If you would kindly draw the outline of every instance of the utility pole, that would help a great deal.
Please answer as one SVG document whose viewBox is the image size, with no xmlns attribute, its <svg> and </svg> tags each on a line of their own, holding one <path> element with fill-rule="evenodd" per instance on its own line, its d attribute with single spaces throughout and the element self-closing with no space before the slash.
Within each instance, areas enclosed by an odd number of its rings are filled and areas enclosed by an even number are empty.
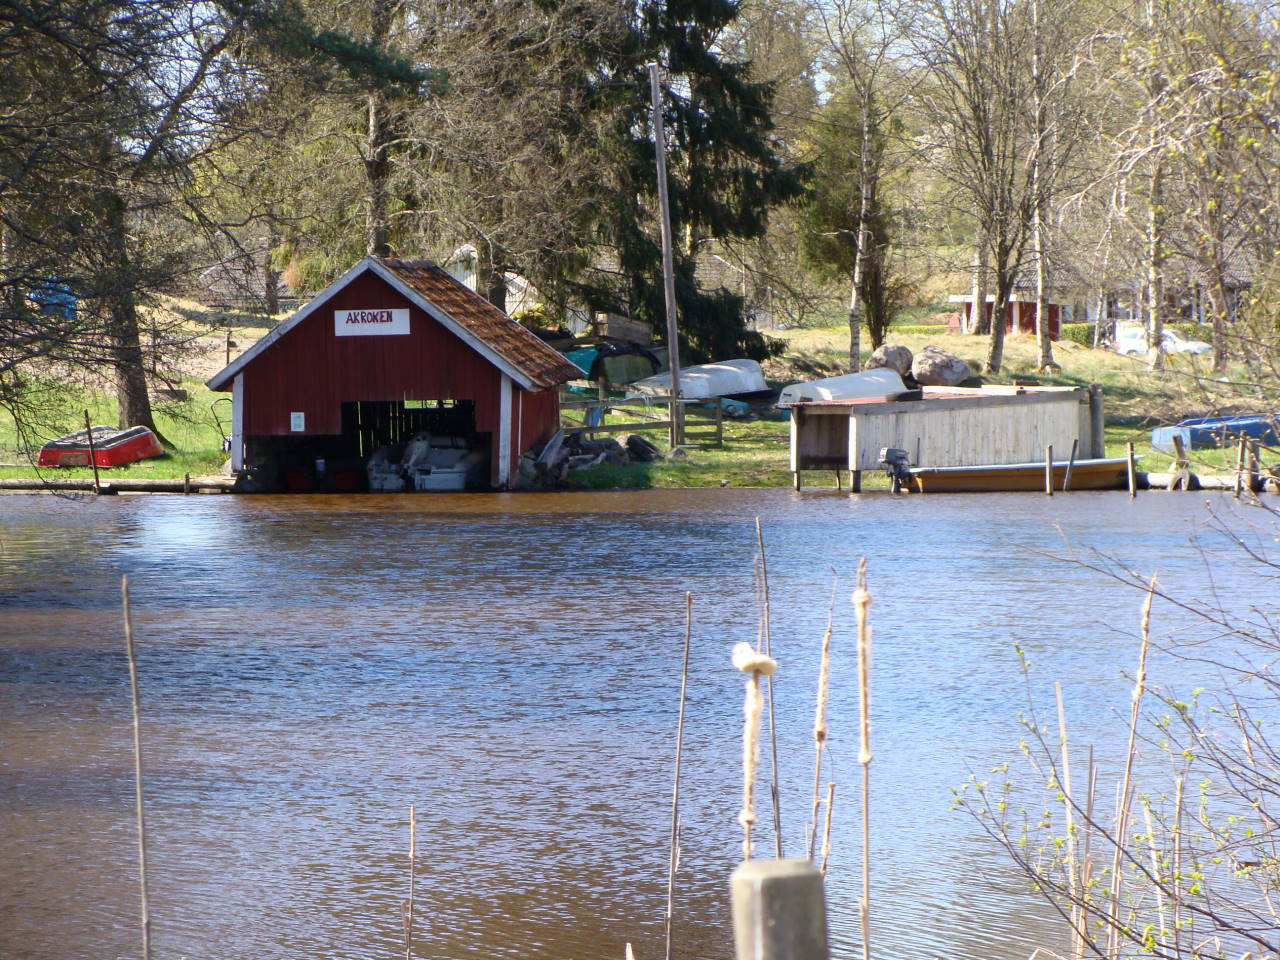
<svg viewBox="0 0 1280 960">
<path fill-rule="evenodd" d="M 671 444 L 673 448 L 684 443 L 684 413 L 680 395 L 680 370 L 675 289 L 664 126 L 663 124 L 659 67 L 656 62 L 649 65 L 649 70 L 652 100 L 652 120 L 654 133 L 661 232 L 661 238 L 668 353 L 671 384 L 670 416 L 671 424 Z"/>
</svg>

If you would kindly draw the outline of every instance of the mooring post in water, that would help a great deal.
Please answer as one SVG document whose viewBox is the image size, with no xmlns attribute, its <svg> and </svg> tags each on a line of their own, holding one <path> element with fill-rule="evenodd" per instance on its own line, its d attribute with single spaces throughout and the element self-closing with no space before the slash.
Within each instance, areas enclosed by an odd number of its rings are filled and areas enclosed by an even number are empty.
<svg viewBox="0 0 1280 960">
<path fill-rule="evenodd" d="M 734 872 L 731 879 L 732 909 L 737 960 L 828 960 L 828 946 L 823 883 L 821 872 L 806 857 L 777 860 L 754 860 L 742 863 Z"/>
<path fill-rule="evenodd" d="M 102 494 L 102 489 L 100 483 L 98 469 L 96 461 L 96 454 L 89 411 L 85 408 L 84 416 L 86 427 L 86 436 L 89 449 L 89 461 L 92 468 L 93 476 L 93 487 L 95 494 Z"/>
<path fill-rule="evenodd" d="M 1053 471 L 1054 467 L 1053 450 L 1053 445 L 1046 445 L 1045 473 L 1045 491 L 1048 497 L 1053 497 Z"/>
<path fill-rule="evenodd" d="M 1089 421 L 1089 441 L 1090 457 L 1097 458 L 1105 457 L 1105 418 L 1103 406 L 1102 389 L 1100 384 L 1094 383 L 1088 387 Z"/>
</svg>

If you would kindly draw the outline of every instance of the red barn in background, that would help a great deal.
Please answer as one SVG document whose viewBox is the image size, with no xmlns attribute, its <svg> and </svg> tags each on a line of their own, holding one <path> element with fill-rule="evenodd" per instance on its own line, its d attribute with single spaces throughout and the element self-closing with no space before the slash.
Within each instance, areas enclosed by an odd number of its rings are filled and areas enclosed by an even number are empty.
<svg viewBox="0 0 1280 960">
<path fill-rule="evenodd" d="M 260 489 L 363 489 L 366 465 L 376 452 L 425 434 L 466 452 L 471 461 L 487 459 L 487 487 L 502 489 L 513 483 L 521 453 L 548 439 L 559 427 L 558 385 L 583 374 L 554 349 L 433 263 L 367 257 L 207 382 L 211 390 L 232 392 L 232 470 L 255 476 Z"/>
</svg>

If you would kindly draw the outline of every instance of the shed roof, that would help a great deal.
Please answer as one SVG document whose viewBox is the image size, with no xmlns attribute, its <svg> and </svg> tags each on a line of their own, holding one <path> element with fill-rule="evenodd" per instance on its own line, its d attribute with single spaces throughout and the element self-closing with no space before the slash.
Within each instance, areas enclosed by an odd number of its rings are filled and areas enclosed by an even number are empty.
<svg viewBox="0 0 1280 960">
<path fill-rule="evenodd" d="M 528 390 L 547 389 L 581 376 L 581 371 L 557 351 L 431 261 L 366 257 L 238 358 L 208 381 L 210 389 L 225 390 L 236 374 L 359 275 L 370 270 Z"/>
</svg>

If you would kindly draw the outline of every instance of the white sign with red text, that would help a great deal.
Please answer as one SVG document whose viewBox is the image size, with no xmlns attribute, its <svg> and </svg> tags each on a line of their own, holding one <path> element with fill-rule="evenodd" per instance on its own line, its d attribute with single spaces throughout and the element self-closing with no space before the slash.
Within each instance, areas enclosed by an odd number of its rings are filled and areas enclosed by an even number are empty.
<svg viewBox="0 0 1280 960">
<path fill-rule="evenodd" d="M 335 336 L 406 335 L 410 334 L 410 309 L 382 309 L 373 308 L 367 309 L 335 310 Z"/>
</svg>

